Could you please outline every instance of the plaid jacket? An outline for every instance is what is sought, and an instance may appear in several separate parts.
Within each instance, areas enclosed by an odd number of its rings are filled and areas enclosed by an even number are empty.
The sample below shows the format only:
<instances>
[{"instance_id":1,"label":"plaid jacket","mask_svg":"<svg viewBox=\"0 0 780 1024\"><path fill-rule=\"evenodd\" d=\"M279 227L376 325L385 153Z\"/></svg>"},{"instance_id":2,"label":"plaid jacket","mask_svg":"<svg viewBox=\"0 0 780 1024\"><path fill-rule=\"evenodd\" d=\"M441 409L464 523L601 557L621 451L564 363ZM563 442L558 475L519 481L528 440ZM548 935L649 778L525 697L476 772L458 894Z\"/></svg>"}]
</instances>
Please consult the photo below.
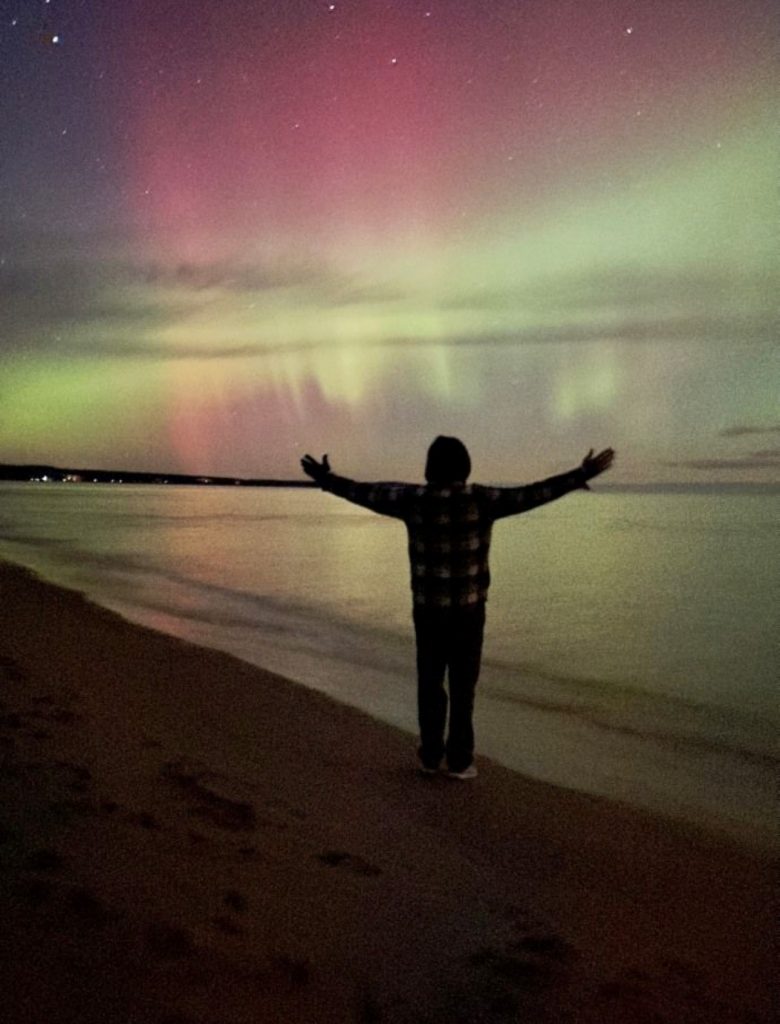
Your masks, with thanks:
<instances>
[{"instance_id":1,"label":"plaid jacket","mask_svg":"<svg viewBox=\"0 0 780 1024\"><path fill-rule=\"evenodd\" d=\"M403 520L407 527L413 601L415 606L442 607L477 605L486 601L490 580L488 559L492 526L495 520L524 512L558 498L575 489L587 486L584 471L579 469L522 487L500 488L459 483L416 485L397 483L361 483L329 473L321 482L322 489L378 513Z\"/></svg>"}]
</instances>

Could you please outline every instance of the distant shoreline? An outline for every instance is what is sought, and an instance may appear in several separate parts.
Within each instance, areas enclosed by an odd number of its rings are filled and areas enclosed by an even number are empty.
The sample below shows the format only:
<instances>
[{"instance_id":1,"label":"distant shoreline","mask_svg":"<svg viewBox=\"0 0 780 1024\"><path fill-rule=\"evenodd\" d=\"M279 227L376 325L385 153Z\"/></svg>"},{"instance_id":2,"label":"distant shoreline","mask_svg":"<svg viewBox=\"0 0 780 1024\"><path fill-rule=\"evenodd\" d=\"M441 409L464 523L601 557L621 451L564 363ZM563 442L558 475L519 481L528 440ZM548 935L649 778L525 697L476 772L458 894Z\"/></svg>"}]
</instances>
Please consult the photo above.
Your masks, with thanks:
<instances>
[{"instance_id":1,"label":"distant shoreline","mask_svg":"<svg viewBox=\"0 0 780 1024\"><path fill-rule=\"evenodd\" d=\"M43 464L0 464L0 481L56 483L77 484L81 483L169 485L178 486L304 487L309 488L316 486L311 481L232 477L167 473L158 473L124 470L110 470L86 468L66 468Z\"/></svg>"},{"instance_id":2,"label":"distant shoreline","mask_svg":"<svg viewBox=\"0 0 780 1024\"><path fill-rule=\"evenodd\" d=\"M0 464L0 482L82 483L188 486L228 486L294 488L316 488L317 484L309 480L266 478L254 478L193 474L60 467L48 464ZM600 481L595 490L604 493L643 494L714 494L780 495L780 482L748 482L718 481L697 483L689 482L613 483ZM517 486L513 482L495 486Z\"/></svg>"}]
</instances>

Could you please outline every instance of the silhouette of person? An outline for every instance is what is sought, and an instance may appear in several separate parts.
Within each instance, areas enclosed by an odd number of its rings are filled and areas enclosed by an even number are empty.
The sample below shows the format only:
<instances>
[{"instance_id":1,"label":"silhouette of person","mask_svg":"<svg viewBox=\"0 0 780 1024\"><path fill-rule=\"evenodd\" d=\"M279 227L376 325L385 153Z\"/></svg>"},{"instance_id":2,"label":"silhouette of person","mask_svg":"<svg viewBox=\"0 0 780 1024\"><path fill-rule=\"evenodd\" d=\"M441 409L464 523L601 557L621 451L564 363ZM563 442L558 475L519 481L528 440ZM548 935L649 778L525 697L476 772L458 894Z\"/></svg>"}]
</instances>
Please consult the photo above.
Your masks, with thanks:
<instances>
[{"instance_id":1,"label":"silhouette of person","mask_svg":"<svg viewBox=\"0 0 780 1024\"><path fill-rule=\"evenodd\" d=\"M395 483L361 483L333 474L326 454L320 463L308 454L300 461L303 469L323 490L381 514L401 519L407 526L416 649L418 688L419 755L423 772L435 773L446 755L447 775L461 779L475 778L473 712L475 690L479 674L485 619L485 607L490 581L488 559L492 526L498 519L528 511L577 489L588 489L588 481L610 468L615 455L610 447L595 455L592 448L577 469L520 487L491 487L467 483L472 464L466 447L458 438L438 436L429 447L425 469L426 485ZM448 694L444 684L446 674L449 693L449 727L447 731Z\"/></svg>"}]
</instances>

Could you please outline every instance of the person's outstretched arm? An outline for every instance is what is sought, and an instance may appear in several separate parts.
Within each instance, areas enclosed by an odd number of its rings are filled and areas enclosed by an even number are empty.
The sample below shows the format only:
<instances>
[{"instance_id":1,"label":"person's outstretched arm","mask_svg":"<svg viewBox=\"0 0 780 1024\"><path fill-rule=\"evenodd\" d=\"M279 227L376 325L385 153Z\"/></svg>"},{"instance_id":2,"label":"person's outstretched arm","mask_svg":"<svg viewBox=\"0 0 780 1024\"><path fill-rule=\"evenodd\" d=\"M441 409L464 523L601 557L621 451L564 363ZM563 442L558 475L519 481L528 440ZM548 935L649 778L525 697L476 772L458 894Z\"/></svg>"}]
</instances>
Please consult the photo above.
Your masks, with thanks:
<instances>
[{"instance_id":1,"label":"person's outstretched arm","mask_svg":"<svg viewBox=\"0 0 780 1024\"><path fill-rule=\"evenodd\" d=\"M381 514L403 519L408 496L414 485L394 483L362 483L334 474L331 470L327 454L323 455L321 463L308 454L301 459L302 470L309 476L324 490L351 502Z\"/></svg>"},{"instance_id":2,"label":"person's outstretched arm","mask_svg":"<svg viewBox=\"0 0 780 1024\"><path fill-rule=\"evenodd\" d=\"M577 469L524 486L508 488L485 488L493 507L493 514L496 519L524 512L559 498L576 489L589 489L588 481L609 469L613 463L615 454L609 447L595 456L592 448Z\"/></svg>"}]
</instances>

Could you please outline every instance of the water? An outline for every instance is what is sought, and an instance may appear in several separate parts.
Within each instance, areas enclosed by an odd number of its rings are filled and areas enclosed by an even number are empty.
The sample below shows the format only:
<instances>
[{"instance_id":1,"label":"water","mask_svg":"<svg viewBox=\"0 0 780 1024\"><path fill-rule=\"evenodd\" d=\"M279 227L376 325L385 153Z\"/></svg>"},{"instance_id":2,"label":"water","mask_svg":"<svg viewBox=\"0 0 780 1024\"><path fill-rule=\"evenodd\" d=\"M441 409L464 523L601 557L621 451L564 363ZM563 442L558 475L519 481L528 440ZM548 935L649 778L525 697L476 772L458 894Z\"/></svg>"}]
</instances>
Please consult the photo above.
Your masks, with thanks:
<instances>
[{"instance_id":1,"label":"water","mask_svg":"<svg viewBox=\"0 0 780 1024\"><path fill-rule=\"evenodd\" d=\"M775 792L779 735L777 613L780 603L777 502L770 497L580 493L494 527L491 598L476 721L479 750L523 773L735 833L764 846L780 840ZM26 565L53 581L75 588L134 621L222 650L289 676L414 732L414 664L404 526L315 491L251 489L0 484L0 556Z\"/></svg>"}]
</instances>

